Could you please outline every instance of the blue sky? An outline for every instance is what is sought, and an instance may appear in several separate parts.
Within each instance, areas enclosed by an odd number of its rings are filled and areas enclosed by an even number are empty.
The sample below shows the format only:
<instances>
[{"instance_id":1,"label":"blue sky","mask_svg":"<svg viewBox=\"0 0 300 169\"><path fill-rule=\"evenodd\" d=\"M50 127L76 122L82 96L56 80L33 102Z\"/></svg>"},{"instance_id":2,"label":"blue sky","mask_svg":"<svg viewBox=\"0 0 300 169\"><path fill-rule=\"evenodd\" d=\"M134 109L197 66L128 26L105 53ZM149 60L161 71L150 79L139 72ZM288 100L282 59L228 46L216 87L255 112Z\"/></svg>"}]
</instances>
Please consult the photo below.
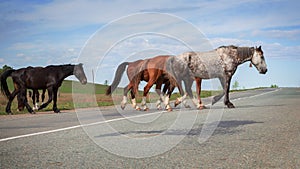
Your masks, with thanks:
<instances>
[{"instance_id":1,"label":"blue sky","mask_svg":"<svg viewBox=\"0 0 300 169\"><path fill-rule=\"evenodd\" d=\"M167 13L182 19L193 25L206 36L214 48L223 45L252 46L262 46L269 70L266 75L261 75L253 68L249 68L248 64L240 66L232 81L238 81L241 87L249 88L276 84L283 87L300 87L300 13L300 1L286 1L276 0L272 1L248 0L243 1L229 0L199 1L193 0L137 1L120 0L108 1L93 1L75 0L71 1L55 0L34 0L30 1L24 0L0 1L0 65L6 64L15 68L30 66L45 66L51 64L77 63L81 52L90 39L107 25L123 17L137 13L146 12ZM95 77L96 83L103 83L106 79L110 83L114 74L115 67L124 60L121 56L125 54L132 60L138 60L140 56L129 53L137 49L147 49L147 45L161 44L159 49L162 53L168 51L174 46L173 42L147 35L142 37L125 40L114 48L110 53L111 59L109 71L100 70L104 67L104 62L96 61L100 67ZM179 54L186 49L178 47L171 54ZM132 25L121 27L124 31L132 29ZM203 86L209 88L211 81L206 81ZM110 41L110 36L104 36L103 41ZM87 70L89 65L85 65Z\"/></svg>"}]
</instances>

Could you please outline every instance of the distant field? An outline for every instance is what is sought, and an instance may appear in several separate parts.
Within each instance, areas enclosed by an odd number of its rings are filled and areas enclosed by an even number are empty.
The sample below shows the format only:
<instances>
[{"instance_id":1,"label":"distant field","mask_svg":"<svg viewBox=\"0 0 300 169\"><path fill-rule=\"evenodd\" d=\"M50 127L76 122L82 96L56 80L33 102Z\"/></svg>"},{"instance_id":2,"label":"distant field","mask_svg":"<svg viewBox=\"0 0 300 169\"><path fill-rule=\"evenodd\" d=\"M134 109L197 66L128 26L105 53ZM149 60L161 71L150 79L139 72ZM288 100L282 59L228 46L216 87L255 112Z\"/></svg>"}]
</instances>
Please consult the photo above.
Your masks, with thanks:
<instances>
[{"instance_id":1,"label":"distant field","mask_svg":"<svg viewBox=\"0 0 300 169\"><path fill-rule=\"evenodd\" d=\"M59 87L58 107L61 111L66 110L74 109L73 96L77 98L76 107L86 108L87 107L104 106L108 106L120 103L122 98L123 92L123 88L118 88L113 96L113 98L105 95L105 91L107 87L106 85L97 84L93 85L93 84L82 85L78 82L76 82L65 80L60 88ZM7 100L1 93L0 98L0 115L6 114L5 109L7 102ZM12 109L13 114L29 113L25 110L20 112L17 111L17 99L15 98L12 105ZM201 97L207 97L212 95L212 91L202 91ZM9 77L8 82L10 91L13 91L13 86L12 81ZM151 93L151 101L156 101L159 97L155 94ZM180 96L178 93L174 93L170 99L173 100ZM42 111L52 111L52 104L48 104L50 105ZM140 91L139 96L137 101L140 102L142 94ZM32 102L31 98L27 98L31 106ZM74 87L77 89L73 91L73 86L79 86L79 88ZM46 92L46 100L48 99L48 95ZM96 104L94 99L94 94L96 99ZM41 90L40 93L41 95Z\"/></svg>"}]
</instances>

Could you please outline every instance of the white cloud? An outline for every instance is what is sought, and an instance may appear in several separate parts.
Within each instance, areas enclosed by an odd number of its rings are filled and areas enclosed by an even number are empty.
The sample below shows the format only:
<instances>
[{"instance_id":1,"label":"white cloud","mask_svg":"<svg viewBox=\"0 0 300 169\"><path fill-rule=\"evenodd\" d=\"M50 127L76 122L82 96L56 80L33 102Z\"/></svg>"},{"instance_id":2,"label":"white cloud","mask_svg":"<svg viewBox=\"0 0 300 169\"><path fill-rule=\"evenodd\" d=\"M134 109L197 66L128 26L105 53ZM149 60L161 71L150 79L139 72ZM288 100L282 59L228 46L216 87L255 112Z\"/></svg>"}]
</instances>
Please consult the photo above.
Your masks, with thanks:
<instances>
[{"instance_id":1,"label":"white cloud","mask_svg":"<svg viewBox=\"0 0 300 169\"><path fill-rule=\"evenodd\" d=\"M5 61L5 59L4 58L0 58L0 63L4 63Z\"/></svg>"},{"instance_id":2,"label":"white cloud","mask_svg":"<svg viewBox=\"0 0 300 169\"><path fill-rule=\"evenodd\" d=\"M299 39L300 35L300 30L298 29L296 30L256 30L252 32L252 35L257 36L262 36L272 38L283 39L281 38L286 39L294 40Z\"/></svg>"},{"instance_id":3,"label":"white cloud","mask_svg":"<svg viewBox=\"0 0 300 169\"><path fill-rule=\"evenodd\" d=\"M8 48L11 50L28 50L33 49L37 47L36 44L35 44L31 42L18 42L13 44Z\"/></svg>"},{"instance_id":4,"label":"white cloud","mask_svg":"<svg viewBox=\"0 0 300 169\"><path fill-rule=\"evenodd\" d=\"M22 53L19 53L15 56L20 57L22 57L26 54Z\"/></svg>"}]
</instances>

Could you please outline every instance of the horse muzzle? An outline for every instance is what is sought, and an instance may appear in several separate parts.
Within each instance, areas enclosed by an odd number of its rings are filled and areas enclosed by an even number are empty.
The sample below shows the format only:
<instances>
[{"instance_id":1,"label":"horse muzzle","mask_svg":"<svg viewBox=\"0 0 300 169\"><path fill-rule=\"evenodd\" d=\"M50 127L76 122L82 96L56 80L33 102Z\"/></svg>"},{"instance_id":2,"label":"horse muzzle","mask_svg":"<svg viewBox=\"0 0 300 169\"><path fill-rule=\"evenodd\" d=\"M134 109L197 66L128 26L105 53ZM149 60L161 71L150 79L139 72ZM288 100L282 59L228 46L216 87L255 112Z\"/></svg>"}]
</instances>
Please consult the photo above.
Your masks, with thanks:
<instances>
[{"instance_id":1,"label":"horse muzzle","mask_svg":"<svg viewBox=\"0 0 300 169\"><path fill-rule=\"evenodd\" d=\"M83 79L79 82L82 82L80 83L84 85L87 84L87 79Z\"/></svg>"},{"instance_id":2,"label":"horse muzzle","mask_svg":"<svg viewBox=\"0 0 300 169\"><path fill-rule=\"evenodd\" d=\"M265 69L261 69L259 73L262 74L266 74L267 70L268 72L267 68L263 68Z\"/></svg>"}]
</instances>

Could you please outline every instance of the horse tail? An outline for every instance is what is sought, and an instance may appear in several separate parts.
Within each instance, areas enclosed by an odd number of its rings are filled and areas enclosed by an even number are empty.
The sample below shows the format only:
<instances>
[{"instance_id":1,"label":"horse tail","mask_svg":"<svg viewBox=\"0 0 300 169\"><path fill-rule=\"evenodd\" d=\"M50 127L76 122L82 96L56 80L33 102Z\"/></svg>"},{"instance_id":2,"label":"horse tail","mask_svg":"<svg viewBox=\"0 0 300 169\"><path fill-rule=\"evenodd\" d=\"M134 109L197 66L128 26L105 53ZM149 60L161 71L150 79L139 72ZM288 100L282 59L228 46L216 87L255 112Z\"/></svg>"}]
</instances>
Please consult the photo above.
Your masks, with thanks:
<instances>
[{"instance_id":1,"label":"horse tail","mask_svg":"<svg viewBox=\"0 0 300 169\"><path fill-rule=\"evenodd\" d=\"M181 95L185 94L184 93L184 89L183 91L182 86L181 84L184 79L186 66L181 62L177 60L176 56L169 58L166 65L166 69L167 71L170 84L171 85L177 87Z\"/></svg>"},{"instance_id":2,"label":"horse tail","mask_svg":"<svg viewBox=\"0 0 300 169\"><path fill-rule=\"evenodd\" d=\"M106 89L106 95L111 95L111 94L117 87L121 80L121 78L126 68L126 66L130 63L128 62L123 62L123 63L119 65L115 74L115 77L112 84Z\"/></svg>"},{"instance_id":3,"label":"horse tail","mask_svg":"<svg viewBox=\"0 0 300 169\"><path fill-rule=\"evenodd\" d=\"M7 70L1 74L0 81L1 85L0 83L1 87L1 91L8 99L11 95L11 94L8 88L7 81L6 81L9 76L11 76L11 74L16 70L12 69L8 69L10 70Z\"/></svg>"},{"instance_id":4,"label":"horse tail","mask_svg":"<svg viewBox=\"0 0 300 169\"><path fill-rule=\"evenodd\" d=\"M170 80L174 79L176 80L177 78L175 76L175 72L174 68L175 64L174 61L175 63L175 57L171 57L167 60L166 65L166 69L168 76L170 83L172 83Z\"/></svg>"}]
</instances>

